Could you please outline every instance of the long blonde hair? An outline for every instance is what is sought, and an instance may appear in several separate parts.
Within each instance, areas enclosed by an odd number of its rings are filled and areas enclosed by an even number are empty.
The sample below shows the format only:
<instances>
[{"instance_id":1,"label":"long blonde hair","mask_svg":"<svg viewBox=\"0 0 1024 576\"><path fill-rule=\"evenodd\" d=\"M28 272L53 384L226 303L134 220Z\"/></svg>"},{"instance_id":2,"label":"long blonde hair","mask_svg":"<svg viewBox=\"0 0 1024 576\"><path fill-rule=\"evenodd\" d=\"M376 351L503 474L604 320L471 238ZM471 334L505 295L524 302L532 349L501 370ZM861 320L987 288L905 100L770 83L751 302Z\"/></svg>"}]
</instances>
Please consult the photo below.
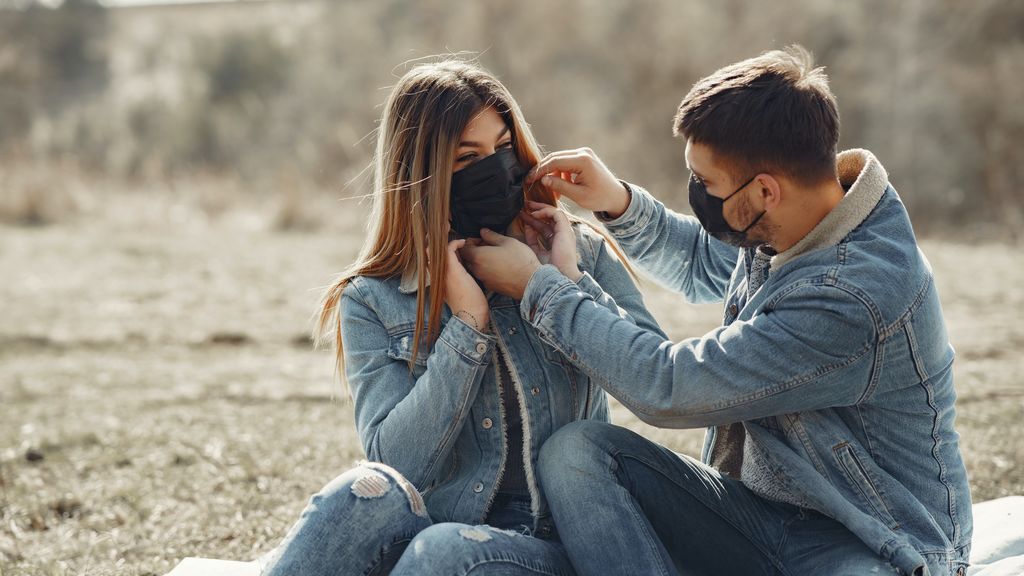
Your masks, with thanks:
<instances>
[{"instance_id":1,"label":"long blonde hair","mask_svg":"<svg viewBox=\"0 0 1024 576\"><path fill-rule=\"evenodd\" d=\"M455 154L462 132L475 114L489 107L493 108L509 126L515 151L522 165L533 166L541 157L541 152L515 100L499 80L476 64L460 60L443 60L414 66L396 84L388 97L379 126L374 163L374 180L369 239L356 261L339 274L323 295L313 336L318 347L332 339L336 353L336 370L343 377L344 362L340 302L345 287L355 276L386 277L415 273L418 282L417 311L428 310L425 318L421 312L416 316L410 369L415 361L425 326L429 345L433 345L440 332L440 319L445 296L446 251L450 217L449 208L450 187ZM527 199L556 206L558 198L538 183L523 191ZM428 290L427 278L434 280Z\"/></svg>"}]
</instances>

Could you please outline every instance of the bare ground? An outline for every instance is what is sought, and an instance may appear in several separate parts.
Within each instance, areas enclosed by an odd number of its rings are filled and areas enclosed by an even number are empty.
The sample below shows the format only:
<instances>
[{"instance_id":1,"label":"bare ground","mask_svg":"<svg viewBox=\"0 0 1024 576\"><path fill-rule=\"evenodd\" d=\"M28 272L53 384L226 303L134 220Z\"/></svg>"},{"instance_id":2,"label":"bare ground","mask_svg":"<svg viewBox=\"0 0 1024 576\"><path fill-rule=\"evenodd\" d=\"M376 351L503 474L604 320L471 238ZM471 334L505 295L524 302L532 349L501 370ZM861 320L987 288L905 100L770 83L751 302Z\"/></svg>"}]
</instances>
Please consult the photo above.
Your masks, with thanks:
<instances>
[{"instance_id":1,"label":"bare ground","mask_svg":"<svg viewBox=\"0 0 1024 576\"><path fill-rule=\"evenodd\" d=\"M276 544L314 491L362 456L345 392L332 377L330 353L311 350L307 334L320 287L356 254L362 237L362 210L350 206L326 229L303 233L273 231L259 215L232 215L210 223L184 208L153 209L145 197L126 199L125 216L34 228L0 226L0 574L163 574L185 555L248 559ZM1001 244L963 245L930 239L922 247L934 266L958 358L956 368L962 441L976 501L1024 492L1024 387L1020 382L1024 297L1019 247ZM673 338L699 335L718 323L720 312L716 306L689 306L662 290L646 286L648 304ZM613 419L679 451L697 455L703 432L658 430L645 426L616 404Z\"/></svg>"}]
</instances>

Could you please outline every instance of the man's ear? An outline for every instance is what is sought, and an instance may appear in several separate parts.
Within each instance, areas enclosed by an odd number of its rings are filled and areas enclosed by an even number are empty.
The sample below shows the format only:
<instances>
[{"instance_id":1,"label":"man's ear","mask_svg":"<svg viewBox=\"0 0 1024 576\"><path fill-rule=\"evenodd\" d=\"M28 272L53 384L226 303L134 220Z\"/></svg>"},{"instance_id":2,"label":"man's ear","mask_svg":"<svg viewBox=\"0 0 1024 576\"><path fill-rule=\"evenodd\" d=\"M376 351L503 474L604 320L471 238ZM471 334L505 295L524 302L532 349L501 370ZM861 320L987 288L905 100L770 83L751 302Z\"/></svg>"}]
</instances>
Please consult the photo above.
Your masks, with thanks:
<instances>
[{"instance_id":1,"label":"man's ear","mask_svg":"<svg viewBox=\"0 0 1024 576\"><path fill-rule=\"evenodd\" d=\"M782 192L780 183L773 175L766 173L762 173L755 177L757 190L762 199L764 211L770 212L777 208L782 200Z\"/></svg>"}]
</instances>

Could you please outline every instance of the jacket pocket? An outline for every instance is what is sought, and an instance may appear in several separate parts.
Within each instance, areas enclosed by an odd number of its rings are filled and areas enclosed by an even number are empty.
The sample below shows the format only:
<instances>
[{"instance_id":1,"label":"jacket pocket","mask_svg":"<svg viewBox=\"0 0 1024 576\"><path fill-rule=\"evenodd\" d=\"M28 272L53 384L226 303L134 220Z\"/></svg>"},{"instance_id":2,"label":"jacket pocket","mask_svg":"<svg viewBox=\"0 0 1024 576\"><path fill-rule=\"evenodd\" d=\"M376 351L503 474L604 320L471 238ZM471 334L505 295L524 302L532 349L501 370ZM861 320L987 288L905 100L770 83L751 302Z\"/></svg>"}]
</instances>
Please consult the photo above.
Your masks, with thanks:
<instances>
[{"instance_id":1,"label":"jacket pocket","mask_svg":"<svg viewBox=\"0 0 1024 576\"><path fill-rule=\"evenodd\" d=\"M446 469L439 471L435 477L421 492L421 496L425 496L438 488L451 482L455 477L459 467L459 456L457 448L452 448L446 467Z\"/></svg>"},{"instance_id":2,"label":"jacket pocket","mask_svg":"<svg viewBox=\"0 0 1024 576\"><path fill-rule=\"evenodd\" d=\"M891 529L896 530L899 526L885 502L875 484L871 479L866 469L857 455L852 445L845 441L833 447L833 451L838 462L853 490L859 495L861 502L869 507L872 515Z\"/></svg>"},{"instance_id":3,"label":"jacket pocket","mask_svg":"<svg viewBox=\"0 0 1024 576\"><path fill-rule=\"evenodd\" d=\"M388 356L393 359L403 361L407 363L412 357L413 343L415 331L410 329L398 331L389 335ZM419 367L425 367L427 363L427 359L429 354L426 342L426 336L424 333L419 344L419 352L416 357L415 365Z\"/></svg>"}]
</instances>

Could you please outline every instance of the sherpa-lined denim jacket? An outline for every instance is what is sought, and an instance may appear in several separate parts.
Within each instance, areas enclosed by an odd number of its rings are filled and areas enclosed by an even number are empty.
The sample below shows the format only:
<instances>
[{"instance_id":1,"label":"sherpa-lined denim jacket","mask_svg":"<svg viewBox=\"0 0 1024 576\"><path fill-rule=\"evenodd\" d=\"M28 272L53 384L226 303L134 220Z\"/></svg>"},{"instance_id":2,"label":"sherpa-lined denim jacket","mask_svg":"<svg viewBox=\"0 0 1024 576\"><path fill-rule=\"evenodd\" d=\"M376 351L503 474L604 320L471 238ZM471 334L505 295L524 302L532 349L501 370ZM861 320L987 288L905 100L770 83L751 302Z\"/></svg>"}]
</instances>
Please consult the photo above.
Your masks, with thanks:
<instances>
[{"instance_id":1,"label":"sherpa-lined denim jacket","mask_svg":"<svg viewBox=\"0 0 1024 576\"><path fill-rule=\"evenodd\" d=\"M773 256L760 249L737 251L710 238L694 218L673 213L640 188L632 187L633 197L625 214L604 223L632 259L663 284L697 302L725 300L724 325L703 336L674 343L608 312L591 293L580 289L550 265L542 266L530 280L520 310L548 343L589 373L601 375L600 385L642 419L660 427L709 427L702 458L708 464L732 463L733 474L744 457L758 456L758 490L763 496L802 503L838 520L896 568L907 574L962 574L968 559L972 531L971 498L954 424L953 358L931 269L918 247L907 212L878 160L866 150L851 150L839 155L839 176L847 192L840 204L796 246Z\"/></svg>"},{"instance_id":2,"label":"sherpa-lined denim jacket","mask_svg":"<svg viewBox=\"0 0 1024 576\"><path fill-rule=\"evenodd\" d=\"M432 520L484 523L508 458L523 458L537 533L544 536L553 530L546 504L538 488L533 469L542 444L556 429L581 418L608 420L607 398L592 377L538 337L537 330L519 317L519 302L499 294L489 294L491 333L480 333L444 307L440 335L430 350L423 335L422 346L410 373L416 308L416 275L408 274L402 278L355 277L343 292L341 308L346 378L354 399L356 427L368 459L388 464L403 474L422 494ZM623 265L601 236L585 225L574 225L583 276L575 286L616 318L663 338L664 334L644 306L641 295ZM523 454L508 454L495 347L500 347L509 367L519 401L523 426Z\"/></svg>"}]
</instances>

